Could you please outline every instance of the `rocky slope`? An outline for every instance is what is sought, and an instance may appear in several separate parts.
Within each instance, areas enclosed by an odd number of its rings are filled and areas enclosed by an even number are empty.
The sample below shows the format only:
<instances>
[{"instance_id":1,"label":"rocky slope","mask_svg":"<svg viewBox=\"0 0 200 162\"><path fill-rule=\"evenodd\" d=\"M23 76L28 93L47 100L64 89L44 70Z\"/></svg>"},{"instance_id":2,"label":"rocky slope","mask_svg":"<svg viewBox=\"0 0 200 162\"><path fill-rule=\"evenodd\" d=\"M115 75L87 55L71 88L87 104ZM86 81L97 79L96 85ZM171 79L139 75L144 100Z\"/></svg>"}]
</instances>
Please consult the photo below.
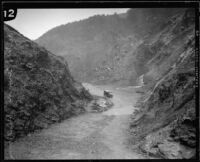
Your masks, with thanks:
<instances>
[{"instance_id":1,"label":"rocky slope","mask_svg":"<svg viewBox=\"0 0 200 162\"><path fill-rule=\"evenodd\" d=\"M143 152L144 152L155 157L171 159L186 159L195 158L196 152L196 125L197 121L195 111L195 42L194 38L195 34L194 27L194 10L187 10L182 14L178 14L173 17L173 21L166 22L168 25L162 30L152 37L146 40L150 48L156 49L153 57L147 61L146 65L149 69L144 74L144 81L146 84L145 90L145 95L141 99L137 106L141 108L136 117L132 120L131 127L133 137L133 141L144 141L138 145ZM159 44L159 46L155 45Z\"/></svg>"},{"instance_id":2,"label":"rocky slope","mask_svg":"<svg viewBox=\"0 0 200 162\"><path fill-rule=\"evenodd\" d=\"M184 12L184 9L176 9L162 8L164 9L154 8L144 9L131 9L126 13L118 15L116 14L108 16L102 15L97 15L81 21L71 23L54 28L46 33L35 41L57 55L63 56L68 60L70 70L75 79L83 81L103 84L106 83L118 83L124 85L133 85L137 84L137 78L146 70L144 66L145 61L152 57L155 53L149 47L143 43L147 37L150 37L165 27L167 21L171 19L175 14ZM145 53L145 58L144 56L140 53Z\"/></svg>"},{"instance_id":3,"label":"rocky slope","mask_svg":"<svg viewBox=\"0 0 200 162\"><path fill-rule=\"evenodd\" d=\"M12 141L21 136L23 136L38 129L46 128L50 124L61 121L73 115L84 111L84 107L91 98L91 95L83 87L79 82L74 81L69 71L67 63L60 57L56 56L44 48L39 46L35 43L26 38L14 29L6 24L4 26L4 115L5 125L4 134L5 140Z\"/></svg>"}]
</instances>

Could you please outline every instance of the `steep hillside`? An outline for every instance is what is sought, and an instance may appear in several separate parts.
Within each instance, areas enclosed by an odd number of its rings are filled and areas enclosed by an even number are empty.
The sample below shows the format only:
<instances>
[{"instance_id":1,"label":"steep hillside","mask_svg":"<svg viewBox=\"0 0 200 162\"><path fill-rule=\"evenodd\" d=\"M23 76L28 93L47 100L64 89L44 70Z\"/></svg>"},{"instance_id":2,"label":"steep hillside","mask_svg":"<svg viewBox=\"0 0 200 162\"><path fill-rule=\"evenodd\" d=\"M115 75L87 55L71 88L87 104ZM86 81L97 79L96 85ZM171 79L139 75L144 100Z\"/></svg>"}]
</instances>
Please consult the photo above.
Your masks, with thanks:
<instances>
[{"instance_id":1,"label":"steep hillside","mask_svg":"<svg viewBox=\"0 0 200 162\"><path fill-rule=\"evenodd\" d=\"M179 14L173 17L173 21L169 21L167 26L153 37L146 40L149 48L155 49L153 57L144 62L147 68L147 72L144 75L144 81L146 84L146 92L145 94L138 104L140 110L134 118L131 124L131 128L133 136L133 141L144 141L139 144L142 151L146 153L161 158L174 159L186 159L195 158L196 152L196 128L195 128L197 121L195 111L195 42L194 35L195 37L194 18L194 10L186 10L185 14ZM146 53L140 53L144 55Z\"/></svg>"},{"instance_id":2,"label":"steep hillside","mask_svg":"<svg viewBox=\"0 0 200 162\"><path fill-rule=\"evenodd\" d=\"M87 82L102 83L118 83L124 85L132 85L137 84L137 78L144 71L142 59L137 65L136 49L140 50L139 52L149 52L150 49L146 46L140 45L148 38L155 34L167 25L166 23L175 15L179 13L183 13L185 9L172 9L165 8L161 9L157 8L145 9L130 9L127 13L118 15L116 14L108 16L99 15L80 21L60 26L49 31L35 41L57 55L63 56L68 60L70 70L75 78L76 79ZM152 57L151 55L144 59L148 59Z\"/></svg>"},{"instance_id":3,"label":"steep hillside","mask_svg":"<svg viewBox=\"0 0 200 162\"><path fill-rule=\"evenodd\" d=\"M63 120L74 114L76 114L84 111L84 105L91 99L91 95L86 91L80 83L74 81L69 71L67 63L60 57L56 56L44 48L39 46L35 43L26 38L11 27L5 24L4 27L4 98L5 140L10 141L38 129L46 128L50 124Z\"/></svg>"}]
</instances>

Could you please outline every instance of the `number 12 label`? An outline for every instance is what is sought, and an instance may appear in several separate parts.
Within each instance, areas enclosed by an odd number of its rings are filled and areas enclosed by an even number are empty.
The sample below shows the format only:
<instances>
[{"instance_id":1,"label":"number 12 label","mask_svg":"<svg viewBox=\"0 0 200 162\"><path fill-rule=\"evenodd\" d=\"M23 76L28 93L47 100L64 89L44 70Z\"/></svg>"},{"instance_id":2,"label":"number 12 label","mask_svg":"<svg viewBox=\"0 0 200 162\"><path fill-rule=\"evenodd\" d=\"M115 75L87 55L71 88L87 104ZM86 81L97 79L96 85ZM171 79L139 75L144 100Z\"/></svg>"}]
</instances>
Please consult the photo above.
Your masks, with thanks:
<instances>
[{"instance_id":1,"label":"number 12 label","mask_svg":"<svg viewBox=\"0 0 200 162\"><path fill-rule=\"evenodd\" d=\"M17 11L17 9L4 9L3 12L4 17L4 21L7 21L12 20L16 17Z\"/></svg>"}]
</instances>

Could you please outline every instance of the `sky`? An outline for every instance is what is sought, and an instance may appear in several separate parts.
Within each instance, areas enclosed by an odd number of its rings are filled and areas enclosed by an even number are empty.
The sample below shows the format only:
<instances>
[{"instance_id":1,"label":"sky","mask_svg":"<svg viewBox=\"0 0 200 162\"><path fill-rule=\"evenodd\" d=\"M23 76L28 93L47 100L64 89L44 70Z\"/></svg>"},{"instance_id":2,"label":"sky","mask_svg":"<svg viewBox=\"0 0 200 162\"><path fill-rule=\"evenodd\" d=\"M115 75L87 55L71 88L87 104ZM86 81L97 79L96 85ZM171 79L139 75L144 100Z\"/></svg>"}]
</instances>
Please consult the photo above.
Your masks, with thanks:
<instances>
[{"instance_id":1,"label":"sky","mask_svg":"<svg viewBox=\"0 0 200 162\"><path fill-rule=\"evenodd\" d=\"M129 9L127 8L101 8L103 9L98 8L92 9L93 8L89 9L18 9L16 19L12 20L5 23L11 26L17 30L25 36L32 40L36 39L49 30L57 26L80 20L85 19L94 15L103 15L101 14L110 15L116 13L124 13Z\"/></svg>"}]
</instances>

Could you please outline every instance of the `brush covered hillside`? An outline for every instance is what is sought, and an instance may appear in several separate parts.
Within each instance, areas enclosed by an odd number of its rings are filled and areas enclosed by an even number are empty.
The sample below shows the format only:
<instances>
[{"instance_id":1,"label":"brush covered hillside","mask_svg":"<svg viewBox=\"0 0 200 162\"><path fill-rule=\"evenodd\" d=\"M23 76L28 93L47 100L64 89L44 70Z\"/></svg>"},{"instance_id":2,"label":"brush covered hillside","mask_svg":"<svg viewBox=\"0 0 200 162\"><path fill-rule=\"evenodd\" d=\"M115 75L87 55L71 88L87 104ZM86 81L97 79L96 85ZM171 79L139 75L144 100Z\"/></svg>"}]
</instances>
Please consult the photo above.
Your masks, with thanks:
<instances>
[{"instance_id":1,"label":"brush covered hillside","mask_svg":"<svg viewBox=\"0 0 200 162\"><path fill-rule=\"evenodd\" d=\"M5 140L12 141L19 137L26 135L36 130L48 127L51 123L59 122L73 115L84 111L84 107L91 98L89 92L84 89L82 85L74 80L71 75L68 68L67 62L62 59L62 58L55 55L26 38L21 34L8 25L4 24L4 102Z\"/></svg>"},{"instance_id":2,"label":"brush covered hillside","mask_svg":"<svg viewBox=\"0 0 200 162\"><path fill-rule=\"evenodd\" d=\"M148 60L154 56L156 48L160 46L159 44L155 45L154 48L144 43L146 39L152 37L160 31L166 26L168 21L174 21L173 16L177 14L183 14L186 9L170 8L147 8L131 9L126 12L128 13L109 15L97 15L87 19L59 26L49 31L36 40L37 43L45 47L57 55L62 56L68 60L70 70L75 79L85 82L89 82L97 84L113 83L123 85L137 85L137 78L143 73L147 71L146 62Z\"/></svg>"},{"instance_id":3,"label":"brush covered hillside","mask_svg":"<svg viewBox=\"0 0 200 162\"><path fill-rule=\"evenodd\" d=\"M150 38L145 40L151 50L155 48L153 57L143 62L148 68L147 72L144 73L145 92L143 96L140 100L137 105L140 109L133 117L130 128L133 136L132 142L138 145L143 152L158 158L175 159L186 159L195 158L196 152L196 126L197 122L195 110L195 43L194 10L187 9L183 14L178 14L173 17L172 21L167 21L165 27ZM135 141L143 141L139 143ZM142 44L143 48L146 45Z\"/></svg>"}]
</instances>

